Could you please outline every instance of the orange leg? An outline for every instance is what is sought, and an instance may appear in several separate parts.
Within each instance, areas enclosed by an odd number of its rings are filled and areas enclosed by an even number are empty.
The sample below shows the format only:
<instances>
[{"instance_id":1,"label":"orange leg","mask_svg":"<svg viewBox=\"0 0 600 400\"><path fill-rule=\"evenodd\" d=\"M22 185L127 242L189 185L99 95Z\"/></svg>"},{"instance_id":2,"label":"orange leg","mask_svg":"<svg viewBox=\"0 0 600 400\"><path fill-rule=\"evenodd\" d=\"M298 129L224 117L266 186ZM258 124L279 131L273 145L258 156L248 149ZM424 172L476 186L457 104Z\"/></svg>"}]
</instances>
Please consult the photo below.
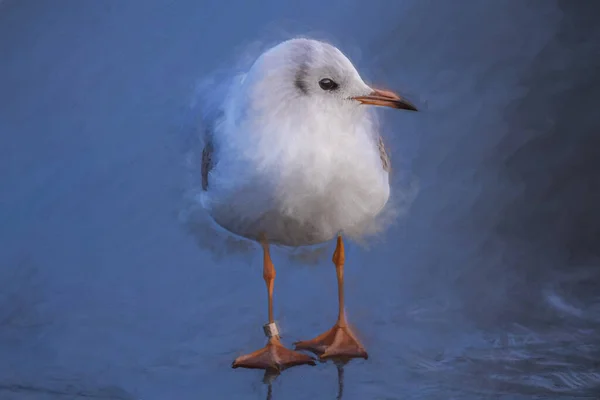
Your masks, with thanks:
<instances>
[{"instance_id":1,"label":"orange leg","mask_svg":"<svg viewBox=\"0 0 600 400\"><path fill-rule=\"evenodd\" d=\"M333 256L333 261L336 267L337 278L338 282L338 293L339 309L338 318L333 328L311 340L295 342L295 350L307 350L319 355L321 360L333 358L362 358L367 359L368 355L363 346L353 333L347 323L344 308L344 287L343 283L344 279L344 264L345 258L343 241L341 236L338 236L336 249Z\"/></svg>"},{"instance_id":2,"label":"orange leg","mask_svg":"<svg viewBox=\"0 0 600 400\"><path fill-rule=\"evenodd\" d=\"M279 371L295 365L308 364L315 365L313 358L305 354L290 350L281 344L279 335L274 321L273 308L273 290L276 273L274 266L270 257L268 242L263 238L262 243L264 258L263 277L266 283L268 294L268 312L269 322L265 327L265 332L269 338L266 346L259 350L249 354L238 357L232 364L233 369L240 367L247 368L273 370Z\"/></svg>"}]
</instances>

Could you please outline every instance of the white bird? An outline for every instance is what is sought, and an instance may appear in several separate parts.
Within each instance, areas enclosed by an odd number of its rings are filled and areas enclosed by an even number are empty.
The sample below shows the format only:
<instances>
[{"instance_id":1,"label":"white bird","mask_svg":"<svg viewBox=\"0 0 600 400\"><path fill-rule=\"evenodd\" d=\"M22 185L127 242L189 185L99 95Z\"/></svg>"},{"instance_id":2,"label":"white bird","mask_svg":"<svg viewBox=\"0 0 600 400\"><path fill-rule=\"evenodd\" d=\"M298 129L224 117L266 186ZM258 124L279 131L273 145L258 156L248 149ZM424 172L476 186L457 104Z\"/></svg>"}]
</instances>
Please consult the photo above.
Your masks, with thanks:
<instances>
[{"instance_id":1,"label":"white bird","mask_svg":"<svg viewBox=\"0 0 600 400\"><path fill-rule=\"evenodd\" d=\"M233 363L234 368L239 367L281 370L294 365L314 363L313 358L282 346L273 317L272 297L275 272L269 253L269 243L290 246L311 245L331 240L337 236L337 244L333 258L338 276L339 318L331 330L311 340L295 343L296 350L310 350L322 359L335 358L368 357L364 347L348 327L344 311L343 276L344 252L342 235L358 236L365 232L385 206L390 196L389 178L390 162L377 126L375 116L367 104L417 111L411 103L392 92L374 89L365 83L349 59L337 48L327 43L310 39L296 38L281 43L262 53L247 72L234 79L220 108L219 115L211 120L205 134L205 145L202 156L202 203L215 222L230 232L261 243L264 255L263 276L267 285L269 323L264 326L268 341L265 347L253 353L239 357Z\"/></svg>"}]
</instances>

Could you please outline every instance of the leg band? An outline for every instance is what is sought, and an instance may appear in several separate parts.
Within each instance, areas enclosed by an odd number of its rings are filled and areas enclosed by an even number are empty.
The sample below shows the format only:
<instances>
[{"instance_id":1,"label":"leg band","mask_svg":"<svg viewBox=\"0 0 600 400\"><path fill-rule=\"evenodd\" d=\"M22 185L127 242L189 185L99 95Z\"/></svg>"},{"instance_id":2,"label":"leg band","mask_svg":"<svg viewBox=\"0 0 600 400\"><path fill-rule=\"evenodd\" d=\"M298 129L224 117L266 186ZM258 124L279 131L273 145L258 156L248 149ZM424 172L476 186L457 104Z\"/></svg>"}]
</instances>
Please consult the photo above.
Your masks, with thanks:
<instances>
[{"instance_id":1,"label":"leg band","mask_svg":"<svg viewBox=\"0 0 600 400\"><path fill-rule=\"evenodd\" d=\"M277 336L279 336L279 331L277 326L276 323L268 323L263 326L263 329L266 337L271 338Z\"/></svg>"}]
</instances>

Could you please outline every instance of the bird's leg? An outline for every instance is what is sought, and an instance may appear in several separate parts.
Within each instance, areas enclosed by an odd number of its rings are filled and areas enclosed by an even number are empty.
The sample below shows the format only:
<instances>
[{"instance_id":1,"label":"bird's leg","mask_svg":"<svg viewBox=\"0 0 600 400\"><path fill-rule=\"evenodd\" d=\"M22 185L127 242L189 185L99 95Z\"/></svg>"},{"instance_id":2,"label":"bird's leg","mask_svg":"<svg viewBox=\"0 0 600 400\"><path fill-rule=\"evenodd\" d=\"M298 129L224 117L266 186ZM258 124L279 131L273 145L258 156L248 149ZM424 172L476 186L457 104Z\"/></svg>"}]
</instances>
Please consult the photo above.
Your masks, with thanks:
<instances>
[{"instance_id":1,"label":"bird's leg","mask_svg":"<svg viewBox=\"0 0 600 400\"><path fill-rule=\"evenodd\" d=\"M306 350L311 351L320 356L321 360L336 358L340 359L351 358L362 358L367 359L368 355L363 346L353 333L347 323L344 308L344 264L345 258L343 241L341 235L337 238L336 248L332 260L336 267L338 286L338 293L339 309L338 318L333 328L311 340L295 342L295 350Z\"/></svg>"},{"instance_id":2,"label":"bird's leg","mask_svg":"<svg viewBox=\"0 0 600 400\"><path fill-rule=\"evenodd\" d=\"M269 323L264 326L264 331L268 338L268 341L265 347L252 353L238 357L232 364L233 369L240 367L247 368L260 369L280 371L286 368L297 365L306 364L316 365L313 358L304 354L288 349L281 344L278 330L274 320L273 309L273 289L276 272L270 256L268 242L263 238L261 241L264 256L263 277L266 283L268 294L268 311Z\"/></svg>"}]
</instances>

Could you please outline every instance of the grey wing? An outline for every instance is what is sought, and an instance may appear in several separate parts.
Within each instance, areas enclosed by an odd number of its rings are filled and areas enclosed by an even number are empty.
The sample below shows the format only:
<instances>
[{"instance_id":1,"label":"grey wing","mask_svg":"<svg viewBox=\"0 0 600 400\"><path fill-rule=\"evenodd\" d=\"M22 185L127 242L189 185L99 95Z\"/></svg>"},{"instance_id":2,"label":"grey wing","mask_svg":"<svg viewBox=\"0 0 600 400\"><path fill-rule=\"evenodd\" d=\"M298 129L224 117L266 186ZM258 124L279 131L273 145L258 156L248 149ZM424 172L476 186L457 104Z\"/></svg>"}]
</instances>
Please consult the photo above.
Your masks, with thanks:
<instances>
[{"instance_id":1,"label":"grey wing","mask_svg":"<svg viewBox=\"0 0 600 400\"><path fill-rule=\"evenodd\" d=\"M202 153L201 169L202 181L202 190L207 191L209 187L209 176L211 171L217 163L218 144L218 140L216 141L217 145L215 149L215 144L214 135L218 134L215 129L224 116L224 100L229 87L232 83L236 83L241 79L243 75L228 76L216 77L209 82L219 82L215 87L211 83L201 86L202 93L210 93L210 96L202 96L198 99L201 104L201 112L202 124L204 128L203 142L204 146Z\"/></svg>"},{"instance_id":2,"label":"grey wing","mask_svg":"<svg viewBox=\"0 0 600 400\"><path fill-rule=\"evenodd\" d=\"M386 151L384 142L382 137L380 135L378 138L378 149L383 168L386 172L390 172L391 168L391 162L388 154Z\"/></svg>"},{"instance_id":3,"label":"grey wing","mask_svg":"<svg viewBox=\"0 0 600 400\"><path fill-rule=\"evenodd\" d=\"M208 180L209 174L213 167L213 157L214 149L212 140L212 136L209 134L205 134L205 145L202 152L201 168L202 182L202 188L205 192L208 190L209 181Z\"/></svg>"},{"instance_id":4,"label":"grey wing","mask_svg":"<svg viewBox=\"0 0 600 400\"><path fill-rule=\"evenodd\" d=\"M215 135L215 127L223 117L223 113L222 109L216 109L205 117L204 121L205 127L203 138L204 147L203 147L201 164L202 190L207 191L209 187L209 176L211 171L217 162L217 152L215 148L214 133Z\"/></svg>"}]
</instances>

